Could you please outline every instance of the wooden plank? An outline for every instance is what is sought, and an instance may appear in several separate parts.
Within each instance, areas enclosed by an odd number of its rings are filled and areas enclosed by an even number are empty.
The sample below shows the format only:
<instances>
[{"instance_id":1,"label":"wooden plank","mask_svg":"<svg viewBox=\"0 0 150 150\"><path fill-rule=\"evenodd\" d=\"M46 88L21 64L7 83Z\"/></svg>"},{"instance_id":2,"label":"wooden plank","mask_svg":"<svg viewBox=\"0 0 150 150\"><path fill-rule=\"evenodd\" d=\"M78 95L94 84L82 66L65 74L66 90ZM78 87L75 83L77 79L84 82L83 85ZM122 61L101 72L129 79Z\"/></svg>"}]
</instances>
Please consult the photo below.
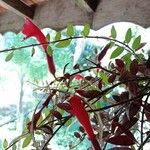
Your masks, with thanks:
<instances>
[{"instance_id":1,"label":"wooden plank","mask_svg":"<svg viewBox=\"0 0 150 150\"><path fill-rule=\"evenodd\" d=\"M91 12L95 11L97 7L99 2L101 1L99 0L76 0L76 2L78 5L80 7L85 10L89 12Z\"/></svg>"},{"instance_id":2,"label":"wooden plank","mask_svg":"<svg viewBox=\"0 0 150 150\"><path fill-rule=\"evenodd\" d=\"M35 4L39 4L47 0L21 0L22 2L30 6Z\"/></svg>"},{"instance_id":3,"label":"wooden plank","mask_svg":"<svg viewBox=\"0 0 150 150\"><path fill-rule=\"evenodd\" d=\"M0 13L7 11L6 10L6 9L0 6Z\"/></svg>"},{"instance_id":4,"label":"wooden plank","mask_svg":"<svg viewBox=\"0 0 150 150\"><path fill-rule=\"evenodd\" d=\"M34 5L31 7L30 7L26 5L22 2L19 0L0 0L0 5L5 8L17 14L22 17L28 17L32 19L33 19L35 9L35 5Z\"/></svg>"}]
</instances>

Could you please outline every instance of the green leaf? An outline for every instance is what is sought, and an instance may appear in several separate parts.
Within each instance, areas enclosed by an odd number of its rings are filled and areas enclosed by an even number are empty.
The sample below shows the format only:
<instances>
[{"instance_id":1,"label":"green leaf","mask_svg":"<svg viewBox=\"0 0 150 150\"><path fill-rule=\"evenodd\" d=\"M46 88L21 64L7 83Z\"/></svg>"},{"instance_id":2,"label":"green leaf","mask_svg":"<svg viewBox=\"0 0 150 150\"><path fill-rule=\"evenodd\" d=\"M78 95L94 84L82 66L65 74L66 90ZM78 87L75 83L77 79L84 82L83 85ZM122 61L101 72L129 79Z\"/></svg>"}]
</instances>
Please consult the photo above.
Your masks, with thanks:
<instances>
[{"instance_id":1,"label":"green leaf","mask_svg":"<svg viewBox=\"0 0 150 150\"><path fill-rule=\"evenodd\" d=\"M8 141L5 139L3 142L3 147L5 150L8 146Z\"/></svg>"},{"instance_id":2,"label":"green leaf","mask_svg":"<svg viewBox=\"0 0 150 150\"><path fill-rule=\"evenodd\" d=\"M24 140L22 145L22 149L23 148L27 147L30 143L32 139L32 135L30 133Z\"/></svg>"},{"instance_id":3,"label":"green leaf","mask_svg":"<svg viewBox=\"0 0 150 150\"><path fill-rule=\"evenodd\" d=\"M141 53L136 55L138 55L138 59L140 62L144 62L143 61L145 58L145 56Z\"/></svg>"},{"instance_id":4,"label":"green leaf","mask_svg":"<svg viewBox=\"0 0 150 150\"><path fill-rule=\"evenodd\" d=\"M64 48L70 45L71 40L63 40L65 41L61 41L58 43L56 45L57 48Z\"/></svg>"},{"instance_id":5,"label":"green leaf","mask_svg":"<svg viewBox=\"0 0 150 150\"><path fill-rule=\"evenodd\" d=\"M71 125L72 121L72 118L71 118L65 123L65 127L66 125L67 127Z\"/></svg>"},{"instance_id":6,"label":"green leaf","mask_svg":"<svg viewBox=\"0 0 150 150\"><path fill-rule=\"evenodd\" d=\"M57 32L55 37L55 41L57 41L61 39L61 32Z\"/></svg>"},{"instance_id":7,"label":"green leaf","mask_svg":"<svg viewBox=\"0 0 150 150\"><path fill-rule=\"evenodd\" d=\"M141 36L139 36L133 41L132 48L134 49L138 49L140 45L141 41Z\"/></svg>"},{"instance_id":8,"label":"green leaf","mask_svg":"<svg viewBox=\"0 0 150 150\"><path fill-rule=\"evenodd\" d=\"M110 42L110 47L108 48L113 48L111 47L115 46L115 42Z\"/></svg>"},{"instance_id":9,"label":"green leaf","mask_svg":"<svg viewBox=\"0 0 150 150\"><path fill-rule=\"evenodd\" d=\"M128 54L125 54L122 58L124 61L126 65L126 69L129 70L131 62L131 58L132 54L130 53L126 53Z\"/></svg>"},{"instance_id":10,"label":"green leaf","mask_svg":"<svg viewBox=\"0 0 150 150\"><path fill-rule=\"evenodd\" d=\"M47 41L49 42L50 40L50 36L49 32L46 36Z\"/></svg>"},{"instance_id":11,"label":"green leaf","mask_svg":"<svg viewBox=\"0 0 150 150\"><path fill-rule=\"evenodd\" d=\"M41 113L39 120L38 118L37 126L40 125L43 120L43 117Z\"/></svg>"},{"instance_id":12,"label":"green leaf","mask_svg":"<svg viewBox=\"0 0 150 150\"><path fill-rule=\"evenodd\" d=\"M35 53L35 48L33 46L32 50L31 57L33 57Z\"/></svg>"},{"instance_id":13,"label":"green leaf","mask_svg":"<svg viewBox=\"0 0 150 150\"><path fill-rule=\"evenodd\" d=\"M132 32L131 28L129 28L126 33L125 38L125 42L128 43L131 41L132 36Z\"/></svg>"},{"instance_id":14,"label":"green leaf","mask_svg":"<svg viewBox=\"0 0 150 150\"><path fill-rule=\"evenodd\" d=\"M51 110L49 108L46 108L45 111L45 119L49 114L50 116Z\"/></svg>"},{"instance_id":15,"label":"green leaf","mask_svg":"<svg viewBox=\"0 0 150 150\"><path fill-rule=\"evenodd\" d=\"M53 51L51 47L52 46L48 46L47 51L48 55L51 56L53 55Z\"/></svg>"},{"instance_id":16,"label":"green leaf","mask_svg":"<svg viewBox=\"0 0 150 150\"><path fill-rule=\"evenodd\" d=\"M12 150L17 150L17 148L16 143L14 146L13 144Z\"/></svg>"},{"instance_id":17,"label":"green leaf","mask_svg":"<svg viewBox=\"0 0 150 150\"><path fill-rule=\"evenodd\" d=\"M14 56L14 52L12 52L8 54L5 59L6 62L10 61L13 57Z\"/></svg>"},{"instance_id":18,"label":"green leaf","mask_svg":"<svg viewBox=\"0 0 150 150\"><path fill-rule=\"evenodd\" d=\"M84 37L88 36L90 32L90 25L89 24L85 24L84 27L83 31L81 33Z\"/></svg>"},{"instance_id":19,"label":"green leaf","mask_svg":"<svg viewBox=\"0 0 150 150\"><path fill-rule=\"evenodd\" d=\"M67 35L71 37L74 35L74 29L72 24L68 24L67 27Z\"/></svg>"},{"instance_id":20,"label":"green leaf","mask_svg":"<svg viewBox=\"0 0 150 150\"><path fill-rule=\"evenodd\" d=\"M117 57L124 51L124 47L122 47L118 46L112 53L110 58L112 59Z\"/></svg>"},{"instance_id":21,"label":"green leaf","mask_svg":"<svg viewBox=\"0 0 150 150\"><path fill-rule=\"evenodd\" d=\"M114 26L112 26L111 31L111 37L115 39L117 35L117 34L116 30Z\"/></svg>"},{"instance_id":22,"label":"green leaf","mask_svg":"<svg viewBox=\"0 0 150 150\"><path fill-rule=\"evenodd\" d=\"M58 108L57 111L63 116L65 112L63 109Z\"/></svg>"},{"instance_id":23,"label":"green leaf","mask_svg":"<svg viewBox=\"0 0 150 150\"><path fill-rule=\"evenodd\" d=\"M101 78L103 83L106 84L108 84L108 77L105 73L101 71L99 74L100 78Z\"/></svg>"},{"instance_id":24,"label":"green leaf","mask_svg":"<svg viewBox=\"0 0 150 150\"><path fill-rule=\"evenodd\" d=\"M129 61L131 58L131 53L128 53L126 54L122 57L125 62Z\"/></svg>"},{"instance_id":25,"label":"green leaf","mask_svg":"<svg viewBox=\"0 0 150 150\"><path fill-rule=\"evenodd\" d=\"M96 108L96 109L100 109L101 107L101 105L100 101L98 101L95 103L94 104Z\"/></svg>"}]
</instances>

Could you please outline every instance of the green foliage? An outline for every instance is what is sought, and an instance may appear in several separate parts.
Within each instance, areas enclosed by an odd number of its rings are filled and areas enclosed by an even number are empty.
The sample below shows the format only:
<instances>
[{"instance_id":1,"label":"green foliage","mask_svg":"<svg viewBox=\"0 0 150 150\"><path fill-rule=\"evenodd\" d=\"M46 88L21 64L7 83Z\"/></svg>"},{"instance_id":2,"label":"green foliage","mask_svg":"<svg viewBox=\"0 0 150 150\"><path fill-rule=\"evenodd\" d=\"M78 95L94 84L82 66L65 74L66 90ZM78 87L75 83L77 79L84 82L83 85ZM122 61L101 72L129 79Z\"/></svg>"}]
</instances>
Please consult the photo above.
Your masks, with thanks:
<instances>
[{"instance_id":1,"label":"green foliage","mask_svg":"<svg viewBox=\"0 0 150 150\"><path fill-rule=\"evenodd\" d=\"M139 37L135 38L134 42L133 40L132 48L136 50L137 49L139 48L141 41L141 36L137 36Z\"/></svg>"},{"instance_id":2,"label":"green foliage","mask_svg":"<svg viewBox=\"0 0 150 150\"><path fill-rule=\"evenodd\" d=\"M73 121L73 119L71 118L65 123L65 127L66 125L67 127L71 125Z\"/></svg>"},{"instance_id":3,"label":"green foliage","mask_svg":"<svg viewBox=\"0 0 150 150\"><path fill-rule=\"evenodd\" d=\"M115 39L117 37L117 33L115 28L116 27L112 26L111 31L111 37Z\"/></svg>"},{"instance_id":4,"label":"green foliage","mask_svg":"<svg viewBox=\"0 0 150 150\"><path fill-rule=\"evenodd\" d=\"M8 141L5 139L4 139L3 143L3 147L5 150L8 146Z\"/></svg>"},{"instance_id":5,"label":"green foliage","mask_svg":"<svg viewBox=\"0 0 150 150\"><path fill-rule=\"evenodd\" d=\"M51 56L53 55L53 50L51 46L49 44L47 51L48 55Z\"/></svg>"},{"instance_id":6,"label":"green foliage","mask_svg":"<svg viewBox=\"0 0 150 150\"><path fill-rule=\"evenodd\" d=\"M50 35L49 32L46 36L47 41L50 41Z\"/></svg>"},{"instance_id":7,"label":"green foliage","mask_svg":"<svg viewBox=\"0 0 150 150\"><path fill-rule=\"evenodd\" d=\"M85 24L84 27L83 31L81 33L84 37L88 36L90 32L90 25L89 24Z\"/></svg>"},{"instance_id":8,"label":"green foliage","mask_svg":"<svg viewBox=\"0 0 150 150\"><path fill-rule=\"evenodd\" d=\"M102 71L100 73L99 71L99 76L102 80L104 84L108 84L108 77L106 73Z\"/></svg>"},{"instance_id":9,"label":"green foliage","mask_svg":"<svg viewBox=\"0 0 150 150\"><path fill-rule=\"evenodd\" d=\"M22 146L22 148L25 148L31 143L32 139L32 135L30 133L24 140Z\"/></svg>"},{"instance_id":10,"label":"green foliage","mask_svg":"<svg viewBox=\"0 0 150 150\"><path fill-rule=\"evenodd\" d=\"M14 56L14 52L12 52L8 54L5 59L6 62L10 61L13 57Z\"/></svg>"},{"instance_id":11,"label":"green foliage","mask_svg":"<svg viewBox=\"0 0 150 150\"><path fill-rule=\"evenodd\" d=\"M55 37L55 41L57 41L61 39L61 32L57 32Z\"/></svg>"},{"instance_id":12,"label":"green foliage","mask_svg":"<svg viewBox=\"0 0 150 150\"><path fill-rule=\"evenodd\" d=\"M32 48L31 57L33 57L35 53L35 48L34 47Z\"/></svg>"},{"instance_id":13,"label":"green foliage","mask_svg":"<svg viewBox=\"0 0 150 150\"><path fill-rule=\"evenodd\" d=\"M122 47L118 46L112 53L110 58L112 59L118 57L121 53L122 55L123 50L124 52L124 47Z\"/></svg>"},{"instance_id":14,"label":"green foliage","mask_svg":"<svg viewBox=\"0 0 150 150\"><path fill-rule=\"evenodd\" d=\"M132 32L131 28L129 28L126 33L125 38L125 42L128 43L131 41L132 36Z\"/></svg>"},{"instance_id":15,"label":"green foliage","mask_svg":"<svg viewBox=\"0 0 150 150\"><path fill-rule=\"evenodd\" d=\"M12 150L17 150L17 148L16 144L12 146Z\"/></svg>"},{"instance_id":16,"label":"green foliage","mask_svg":"<svg viewBox=\"0 0 150 150\"><path fill-rule=\"evenodd\" d=\"M69 40L64 40L57 43L56 46L58 48L64 48L70 45L71 40L67 39Z\"/></svg>"},{"instance_id":17,"label":"green foliage","mask_svg":"<svg viewBox=\"0 0 150 150\"><path fill-rule=\"evenodd\" d=\"M71 37L74 35L74 29L72 24L68 24L67 27L67 35Z\"/></svg>"}]
</instances>

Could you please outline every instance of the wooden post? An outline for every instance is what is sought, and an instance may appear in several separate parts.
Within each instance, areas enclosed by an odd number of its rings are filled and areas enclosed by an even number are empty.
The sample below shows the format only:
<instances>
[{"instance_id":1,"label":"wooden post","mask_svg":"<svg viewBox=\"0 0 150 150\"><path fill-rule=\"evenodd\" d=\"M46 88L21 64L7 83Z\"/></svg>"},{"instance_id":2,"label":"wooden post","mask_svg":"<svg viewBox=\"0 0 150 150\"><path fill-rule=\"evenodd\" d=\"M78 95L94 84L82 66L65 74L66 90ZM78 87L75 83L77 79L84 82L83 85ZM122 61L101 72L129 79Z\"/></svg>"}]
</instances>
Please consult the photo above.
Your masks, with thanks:
<instances>
[{"instance_id":1,"label":"wooden post","mask_svg":"<svg viewBox=\"0 0 150 150\"><path fill-rule=\"evenodd\" d=\"M34 5L30 7L25 4L19 0L0 0L0 5L5 8L15 13L20 16L26 18L24 17L28 17L32 19L33 19L35 9L35 5Z\"/></svg>"}]
</instances>

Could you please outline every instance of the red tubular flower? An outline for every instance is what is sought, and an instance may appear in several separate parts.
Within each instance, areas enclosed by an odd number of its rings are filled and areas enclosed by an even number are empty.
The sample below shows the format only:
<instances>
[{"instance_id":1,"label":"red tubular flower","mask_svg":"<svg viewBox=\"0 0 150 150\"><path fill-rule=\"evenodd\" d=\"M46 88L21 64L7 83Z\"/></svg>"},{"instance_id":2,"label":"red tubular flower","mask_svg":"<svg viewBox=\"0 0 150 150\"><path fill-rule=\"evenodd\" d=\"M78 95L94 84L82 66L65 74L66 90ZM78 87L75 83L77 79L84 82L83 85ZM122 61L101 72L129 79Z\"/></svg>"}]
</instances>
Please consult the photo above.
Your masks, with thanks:
<instances>
[{"instance_id":1,"label":"red tubular flower","mask_svg":"<svg viewBox=\"0 0 150 150\"><path fill-rule=\"evenodd\" d=\"M32 37L32 36L35 37L40 44L45 43L47 42L46 38L39 28L34 24L33 23L30 19L26 18L26 20L22 28L22 33L27 36L26 37L25 39ZM53 61L53 57L49 56L47 52L47 49L48 45L42 45L43 48L46 54L48 64L49 68L49 70L54 76L55 74L55 66Z\"/></svg>"},{"instance_id":2,"label":"red tubular flower","mask_svg":"<svg viewBox=\"0 0 150 150\"><path fill-rule=\"evenodd\" d=\"M88 114L84 107L84 105L81 100L81 97L77 96L78 95L74 95L70 98L69 102L71 107L70 113L75 116L84 128L88 136L89 140L91 140L92 143L95 150L101 150L101 149L94 133L90 122Z\"/></svg>"}]
</instances>

